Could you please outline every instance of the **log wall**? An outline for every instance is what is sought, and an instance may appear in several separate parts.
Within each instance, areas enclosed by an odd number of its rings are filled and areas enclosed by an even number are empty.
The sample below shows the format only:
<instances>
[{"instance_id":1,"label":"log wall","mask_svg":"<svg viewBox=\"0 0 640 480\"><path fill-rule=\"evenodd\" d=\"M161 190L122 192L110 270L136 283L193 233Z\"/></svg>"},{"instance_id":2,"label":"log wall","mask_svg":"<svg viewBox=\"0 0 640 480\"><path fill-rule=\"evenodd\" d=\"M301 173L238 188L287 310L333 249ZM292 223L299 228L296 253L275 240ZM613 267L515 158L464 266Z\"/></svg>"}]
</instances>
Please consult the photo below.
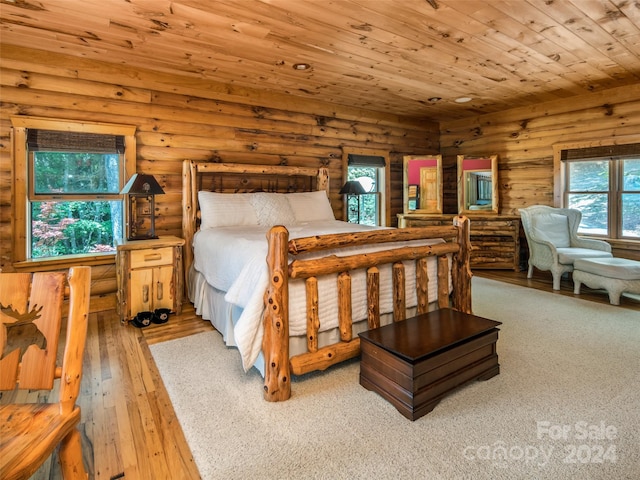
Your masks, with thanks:
<instances>
[{"instance_id":1,"label":"log wall","mask_svg":"<svg viewBox=\"0 0 640 480\"><path fill-rule=\"evenodd\" d=\"M325 165L331 171L330 198L337 218L341 218L343 200L338 193L342 183L342 147L389 150L391 162L392 220L402 211L402 159L404 155L434 153L438 151L438 124L431 122L327 104L217 84L213 82L141 70L134 70L114 65L5 45L1 49L0 85L3 94L0 115L0 267L4 271L12 271L13 253L11 249L11 193L12 171L10 131L13 114L136 125L137 171L154 174L167 194L156 197L157 212L156 231L159 235L181 235L181 172L183 159L255 163L272 165L285 164L317 168ZM92 294L111 294L116 291L114 264L93 267Z\"/></svg>"},{"instance_id":2,"label":"log wall","mask_svg":"<svg viewBox=\"0 0 640 480\"><path fill-rule=\"evenodd\" d=\"M331 105L220 84L199 79L186 78L16 47L3 45L1 52L0 85L2 95L0 107L0 269L11 272L13 256L11 249L11 192L12 174L10 120L11 115L27 115L67 119L129 124L137 125L137 170L155 174L167 194L157 198L158 217L156 227L160 235L181 235L181 163L183 159L296 165L313 167L328 166L331 175L330 196L337 218L342 216L342 199L338 194L342 179L341 147L388 149L391 153L391 199L392 221L402 210L402 156L409 154L444 154L444 213L457 213L456 172L455 155L499 155L500 213L516 215L519 208L534 204L554 204L553 144L637 136L640 131L640 84L575 98L440 124L392 115ZM115 264L93 267L92 294L115 296ZM633 245L615 244L615 254L631 258L640 258Z\"/></svg>"},{"instance_id":3,"label":"log wall","mask_svg":"<svg viewBox=\"0 0 640 480\"><path fill-rule=\"evenodd\" d=\"M596 145L602 142L630 143L640 141L640 84L583 96L504 111L498 114L489 114L463 120L441 123L440 141L445 173L444 177L445 213L457 213L456 188L456 155L499 155L499 209L501 214L518 214L518 209L537 204L554 206L554 145L583 143ZM615 256L640 259L640 245L628 242L612 242Z\"/></svg>"}]
</instances>

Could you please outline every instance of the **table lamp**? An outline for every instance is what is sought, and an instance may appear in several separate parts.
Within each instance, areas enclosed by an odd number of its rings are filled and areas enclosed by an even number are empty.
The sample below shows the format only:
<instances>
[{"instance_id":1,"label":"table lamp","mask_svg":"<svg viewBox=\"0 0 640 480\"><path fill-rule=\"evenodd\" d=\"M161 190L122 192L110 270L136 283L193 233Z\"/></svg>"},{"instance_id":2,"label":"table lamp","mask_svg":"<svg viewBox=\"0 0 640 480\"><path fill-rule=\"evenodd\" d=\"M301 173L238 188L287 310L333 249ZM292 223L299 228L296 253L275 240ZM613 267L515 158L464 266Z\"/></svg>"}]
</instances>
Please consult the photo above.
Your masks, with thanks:
<instances>
[{"instance_id":1,"label":"table lamp","mask_svg":"<svg viewBox=\"0 0 640 480\"><path fill-rule=\"evenodd\" d=\"M155 234L155 195L165 193L154 177L153 175L135 173L129 180L120 193L127 196L128 213L127 232L127 240L155 239L158 238ZM148 224L144 221L148 219Z\"/></svg>"}]
</instances>

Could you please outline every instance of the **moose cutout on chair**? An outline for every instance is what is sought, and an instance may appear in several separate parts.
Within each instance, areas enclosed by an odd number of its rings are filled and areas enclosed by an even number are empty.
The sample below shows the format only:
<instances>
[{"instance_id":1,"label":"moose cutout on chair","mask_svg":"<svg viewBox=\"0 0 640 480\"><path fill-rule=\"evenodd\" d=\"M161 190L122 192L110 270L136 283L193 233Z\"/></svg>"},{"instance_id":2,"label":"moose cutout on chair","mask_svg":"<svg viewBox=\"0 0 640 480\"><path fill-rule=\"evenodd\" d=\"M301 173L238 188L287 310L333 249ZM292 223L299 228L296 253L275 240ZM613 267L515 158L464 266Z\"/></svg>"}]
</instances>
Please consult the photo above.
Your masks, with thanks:
<instances>
[{"instance_id":1,"label":"moose cutout on chair","mask_svg":"<svg viewBox=\"0 0 640 480\"><path fill-rule=\"evenodd\" d=\"M76 405L82 378L82 367L88 320L91 274L91 266L70 267L68 272L0 273L0 341L3 357L0 361L0 391L43 390L34 402L10 395L0 408L0 477L10 479L29 479L56 451L63 479L86 480L87 475L82 456L82 439L77 427L81 419L80 407ZM69 285L68 308L63 311L66 285ZM65 342L59 342L61 330L65 332ZM58 348L63 345L64 348L58 360ZM41 344L44 348L38 348L33 342ZM67 319L65 328L63 318Z\"/></svg>"},{"instance_id":2,"label":"moose cutout on chair","mask_svg":"<svg viewBox=\"0 0 640 480\"><path fill-rule=\"evenodd\" d=\"M0 342L3 346L2 354L0 359L5 358L18 348L20 350L19 357L19 362L30 345L35 345L42 350L47 349L47 341L45 335L33 321L39 318L43 307L35 305L33 309L23 314L14 309L12 305L6 306L0 303L0 322L2 325ZM7 317L13 319L12 323L7 321Z\"/></svg>"}]
</instances>

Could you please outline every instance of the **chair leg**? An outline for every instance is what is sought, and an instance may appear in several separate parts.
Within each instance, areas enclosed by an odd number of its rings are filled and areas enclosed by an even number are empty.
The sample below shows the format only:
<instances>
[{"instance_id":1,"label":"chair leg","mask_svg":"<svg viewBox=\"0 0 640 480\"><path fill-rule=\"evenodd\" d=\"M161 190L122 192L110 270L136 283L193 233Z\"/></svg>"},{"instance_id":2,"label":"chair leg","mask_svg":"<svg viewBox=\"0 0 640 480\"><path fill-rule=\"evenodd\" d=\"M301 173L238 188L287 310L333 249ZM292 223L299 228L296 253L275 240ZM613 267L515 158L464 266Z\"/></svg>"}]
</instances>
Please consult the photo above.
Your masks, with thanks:
<instances>
[{"instance_id":1,"label":"chair leg","mask_svg":"<svg viewBox=\"0 0 640 480\"><path fill-rule=\"evenodd\" d=\"M553 278L553 290L559 290L562 288L560 287L562 275L561 273L554 273L552 274Z\"/></svg>"},{"instance_id":2,"label":"chair leg","mask_svg":"<svg viewBox=\"0 0 640 480\"><path fill-rule=\"evenodd\" d=\"M580 280L576 280L574 277L574 294L580 294L581 288L581 284L582 284Z\"/></svg>"},{"instance_id":3,"label":"chair leg","mask_svg":"<svg viewBox=\"0 0 640 480\"><path fill-rule=\"evenodd\" d=\"M527 277L528 278L532 278L533 276L533 272L534 268L532 264L529 264L528 272Z\"/></svg>"},{"instance_id":4,"label":"chair leg","mask_svg":"<svg viewBox=\"0 0 640 480\"><path fill-rule=\"evenodd\" d=\"M62 472L64 480L87 480L88 476L84 467L82 456L82 450L81 437L78 430L74 428L63 440L60 445L59 454Z\"/></svg>"},{"instance_id":5,"label":"chair leg","mask_svg":"<svg viewBox=\"0 0 640 480\"><path fill-rule=\"evenodd\" d=\"M612 305L620 305L620 300L622 292L622 291L616 289L612 289L608 291L611 306Z\"/></svg>"}]
</instances>

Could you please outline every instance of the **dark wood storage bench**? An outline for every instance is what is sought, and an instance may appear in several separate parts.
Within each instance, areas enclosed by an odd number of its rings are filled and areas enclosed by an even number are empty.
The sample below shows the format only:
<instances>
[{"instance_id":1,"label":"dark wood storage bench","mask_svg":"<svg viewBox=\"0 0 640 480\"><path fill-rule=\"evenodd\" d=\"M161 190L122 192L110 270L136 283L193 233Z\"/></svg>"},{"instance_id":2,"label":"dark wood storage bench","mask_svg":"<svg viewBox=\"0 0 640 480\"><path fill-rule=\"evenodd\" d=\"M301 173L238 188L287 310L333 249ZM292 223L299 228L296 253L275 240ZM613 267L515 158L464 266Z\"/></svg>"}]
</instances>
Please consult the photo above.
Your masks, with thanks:
<instances>
[{"instance_id":1,"label":"dark wood storage bench","mask_svg":"<svg viewBox=\"0 0 640 480\"><path fill-rule=\"evenodd\" d=\"M390 402L408 419L415 420L431 411L443 396L465 383L475 380L486 380L498 374L499 368L496 346L499 322L445 308L358 334L361 340L361 361L360 382L362 386L379 394Z\"/></svg>"}]
</instances>

